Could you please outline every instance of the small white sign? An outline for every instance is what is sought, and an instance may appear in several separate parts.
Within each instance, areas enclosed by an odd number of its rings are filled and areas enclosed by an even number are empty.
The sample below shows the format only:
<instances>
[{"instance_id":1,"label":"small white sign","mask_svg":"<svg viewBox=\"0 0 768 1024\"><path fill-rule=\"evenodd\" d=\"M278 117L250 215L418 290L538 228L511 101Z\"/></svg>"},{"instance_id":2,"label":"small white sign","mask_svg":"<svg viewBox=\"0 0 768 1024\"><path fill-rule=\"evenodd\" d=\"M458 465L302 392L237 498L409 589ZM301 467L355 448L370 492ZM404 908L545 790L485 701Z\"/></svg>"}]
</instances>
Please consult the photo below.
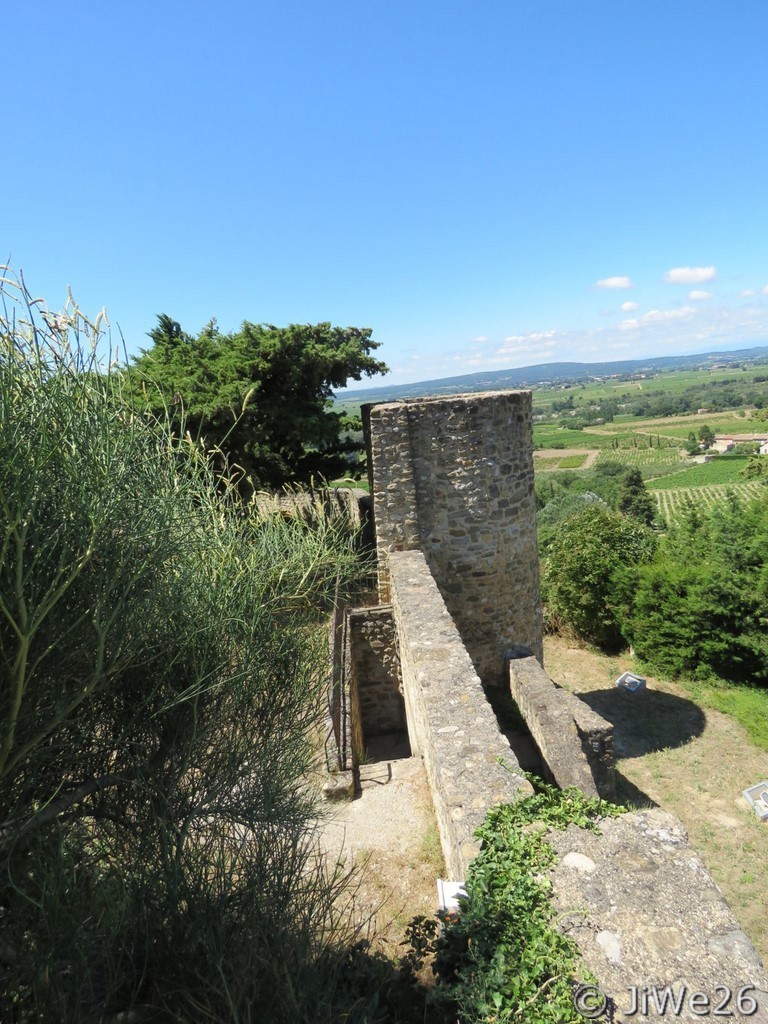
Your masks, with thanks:
<instances>
[{"instance_id":1,"label":"small white sign","mask_svg":"<svg viewBox=\"0 0 768 1024\"><path fill-rule=\"evenodd\" d=\"M444 913L452 914L456 914L460 911L459 898L467 896L464 886L464 882L452 881L437 879L438 902L439 910Z\"/></svg>"},{"instance_id":2,"label":"small white sign","mask_svg":"<svg viewBox=\"0 0 768 1024\"><path fill-rule=\"evenodd\" d=\"M764 821L768 820L768 780L756 784L742 791L742 794L753 809L760 820Z\"/></svg>"},{"instance_id":3,"label":"small white sign","mask_svg":"<svg viewBox=\"0 0 768 1024\"><path fill-rule=\"evenodd\" d=\"M644 689L646 685L646 679L632 672L626 671L616 681L616 685L621 688L631 693L635 693Z\"/></svg>"}]
</instances>

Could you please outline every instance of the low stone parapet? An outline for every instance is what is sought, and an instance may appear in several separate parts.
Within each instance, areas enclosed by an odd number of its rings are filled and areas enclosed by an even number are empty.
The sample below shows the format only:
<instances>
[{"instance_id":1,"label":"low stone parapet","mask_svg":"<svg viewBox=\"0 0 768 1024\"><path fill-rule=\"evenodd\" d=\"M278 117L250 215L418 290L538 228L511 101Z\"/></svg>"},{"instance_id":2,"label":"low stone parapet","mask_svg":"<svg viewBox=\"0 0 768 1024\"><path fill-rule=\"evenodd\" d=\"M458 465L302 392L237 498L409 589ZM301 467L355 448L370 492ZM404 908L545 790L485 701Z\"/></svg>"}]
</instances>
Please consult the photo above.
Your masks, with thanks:
<instances>
[{"instance_id":1,"label":"low stone parapet","mask_svg":"<svg viewBox=\"0 0 768 1024\"><path fill-rule=\"evenodd\" d=\"M612 740L613 726L574 695L555 685L534 656L512 657L508 663L510 691L517 705L554 781L562 788L576 786L589 796L608 798L615 796L615 771Z\"/></svg>"},{"instance_id":2,"label":"low stone parapet","mask_svg":"<svg viewBox=\"0 0 768 1024\"><path fill-rule=\"evenodd\" d=\"M421 551L390 552L388 558L394 619L398 641L411 751L422 756L429 779L446 866L451 878L463 880L468 865L480 848L473 835L490 807L532 794L532 789L500 729L471 660Z\"/></svg>"},{"instance_id":3,"label":"low stone parapet","mask_svg":"<svg viewBox=\"0 0 768 1024\"><path fill-rule=\"evenodd\" d=\"M603 799L616 800L616 772L613 740L614 726L577 696L562 688L556 687L561 698L568 703L580 738L582 747L588 762L599 794Z\"/></svg>"},{"instance_id":4,"label":"low stone parapet","mask_svg":"<svg viewBox=\"0 0 768 1024\"><path fill-rule=\"evenodd\" d=\"M352 651L350 689L353 718L357 724L355 736L357 757L363 753L366 738L406 731L405 712L391 605L348 610L347 615L347 639Z\"/></svg>"}]
</instances>

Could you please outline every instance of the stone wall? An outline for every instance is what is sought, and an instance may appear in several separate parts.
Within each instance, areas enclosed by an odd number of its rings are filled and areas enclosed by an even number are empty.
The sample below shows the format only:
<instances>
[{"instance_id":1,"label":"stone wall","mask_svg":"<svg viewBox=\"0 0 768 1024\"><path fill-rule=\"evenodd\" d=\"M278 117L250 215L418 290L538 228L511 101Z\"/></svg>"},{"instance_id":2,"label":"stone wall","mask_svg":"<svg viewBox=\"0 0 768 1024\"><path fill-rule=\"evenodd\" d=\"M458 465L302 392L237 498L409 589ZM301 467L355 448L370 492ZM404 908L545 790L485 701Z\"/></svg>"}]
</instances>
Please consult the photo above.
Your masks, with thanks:
<instances>
[{"instance_id":1,"label":"stone wall","mask_svg":"<svg viewBox=\"0 0 768 1024\"><path fill-rule=\"evenodd\" d=\"M530 392L509 391L372 406L364 416L369 425L369 477L373 499L382 599L388 597L390 553L421 549L484 685L504 685L505 652L516 643L526 644L542 661L542 634L533 478Z\"/></svg>"},{"instance_id":2,"label":"stone wall","mask_svg":"<svg viewBox=\"0 0 768 1024\"><path fill-rule=\"evenodd\" d=\"M490 807L532 792L496 720L468 654L421 552L390 552L389 566L395 627L398 639L410 743L413 754L423 758L431 789L446 866L450 877L461 881L479 848L473 834ZM509 768L499 763L501 758Z\"/></svg>"},{"instance_id":3,"label":"stone wall","mask_svg":"<svg viewBox=\"0 0 768 1024\"><path fill-rule=\"evenodd\" d=\"M381 596L391 599L411 748L424 759L449 877L461 880L478 849L473 833L493 805L532 793L486 699L483 685L504 683L507 675L506 653L521 644L534 653L509 663L513 693L557 783L609 796L613 783L611 726L578 699L555 686L541 667L541 632L529 392L502 392L364 408ZM571 828L547 835L558 859L551 875L557 920L576 939L585 962L622 1015L630 1012L630 986L675 985L717 996L716 985L758 987L759 1011L748 1019L768 1023L768 982L759 960L707 870L691 848L680 822L660 811L648 809L603 822L600 833ZM639 1014L637 1020L670 1019L671 1014Z\"/></svg>"},{"instance_id":4,"label":"stone wall","mask_svg":"<svg viewBox=\"0 0 768 1024\"><path fill-rule=\"evenodd\" d=\"M356 721L354 741L358 755L363 752L366 737L402 732L406 732L406 721L398 655L391 606L350 610L347 614L347 635L351 648L351 673L350 688L353 711L353 717Z\"/></svg>"},{"instance_id":5,"label":"stone wall","mask_svg":"<svg viewBox=\"0 0 768 1024\"><path fill-rule=\"evenodd\" d=\"M687 843L687 834L678 820L656 808L602 821L599 833L573 827L547 835L558 859L551 876L558 925L577 942L584 964L596 976L601 990L614 1004L601 1020L652 1021L723 1019L768 1023L768 979L758 956L700 858ZM667 987L675 998L683 997L682 1012L658 1013L652 990ZM753 1014L738 1013L737 994L744 986L755 986L750 994L758 1006ZM697 991L711 997L708 1011L701 1000L692 1014L685 1003ZM718 1014L713 1010L726 996L717 986L728 986L733 996ZM633 989L640 999L640 1012L632 1013ZM651 990L647 1009L642 1008L643 991Z\"/></svg>"},{"instance_id":6,"label":"stone wall","mask_svg":"<svg viewBox=\"0 0 768 1024\"><path fill-rule=\"evenodd\" d=\"M329 630L329 649L330 657L325 726L325 747L326 767L329 772L345 771L351 768L352 732L348 687L345 682L347 673L345 663L350 657L346 640L345 619L345 610L337 587Z\"/></svg>"},{"instance_id":7,"label":"stone wall","mask_svg":"<svg viewBox=\"0 0 768 1024\"><path fill-rule=\"evenodd\" d=\"M556 686L534 656L513 658L509 662L509 680L511 693L544 760L553 781L562 788L576 786L589 796L610 799L615 797L616 785L613 752L613 726L572 694Z\"/></svg>"}]
</instances>

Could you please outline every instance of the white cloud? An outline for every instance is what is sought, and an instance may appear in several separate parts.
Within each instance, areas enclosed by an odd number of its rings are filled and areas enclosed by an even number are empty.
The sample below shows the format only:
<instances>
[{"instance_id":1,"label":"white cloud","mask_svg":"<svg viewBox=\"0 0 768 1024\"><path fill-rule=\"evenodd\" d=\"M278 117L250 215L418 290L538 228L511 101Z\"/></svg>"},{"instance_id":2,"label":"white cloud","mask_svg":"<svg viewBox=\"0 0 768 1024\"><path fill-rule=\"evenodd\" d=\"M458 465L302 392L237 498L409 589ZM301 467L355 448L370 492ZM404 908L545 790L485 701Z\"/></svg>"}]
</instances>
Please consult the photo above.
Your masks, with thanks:
<instances>
[{"instance_id":1,"label":"white cloud","mask_svg":"<svg viewBox=\"0 0 768 1024\"><path fill-rule=\"evenodd\" d=\"M690 300L704 300L708 299L712 297L712 293L707 291L701 290L691 290L688 296Z\"/></svg>"},{"instance_id":2,"label":"white cloud","mask_svg":"<svg viewBox=\"0 0 768 1024\"><path fill-rule=\"evenodd\" d=\"M687 318L696 313L695 307L686 306L678 309L666 310L652 310L642 316L641 321L650 323L659 322L666 322L676 320L682 318Z\"/></svg>"},{"instance_id":3,"label":"white cloud","mask_svg":"<svg viewBox=\"0 0 768 1024\"><path fill-rule=\"evenodd\" d=\"M638 305L636 302L628 301L622 304L620 308L622 312L633 312L638 309Z\"/></svg>"},{"instance_id":4,"label":"white cloud","mask_svg":"<svg viewBox=\"0 0 768 1024\"><path fill-rule=\"evenodd\" d=\"M764 294L768 295L768 284L762 288L762 294Z\"/></svg>"},{"instance_id":5,"label":"white cloud","mask_svg":"<svg viewBox=\"0 0 768 1024\"><path fill-rule=\"evenodd\" d=\"M528 357L539 356L551 357L551 349L558 344L557 332L553 330L534 332L523 335L517 335L506 337L503 344L495 351L493 357L494 361L512 356L524 355Z\"/></svg>"},{"instance_id":6,"label":"white cloud","mask_svg":"<svg viewBox=\"0 0 768 1024\"><path fill-rule=\"evenodd\" d=\"M716 270L714 266L706 267L683 267L673 268L666 272L664 279L667 283L692 285L701 283L712 280L716 277Z\"/></svg>"},{"instance_id":7,"label":"white cloud","mask_svg":"<svg viewBox=\"0 0 768 1024\"><path fill-rule=\"evenodd\" d=\"M639 317L623 320L618 325L618 329L622 331L636 330L647 325L663 324L682 319L688 319L697 312L695 308L690 306L686 306L678 309L666 310L651 310Z\"/></svg>"},{"instance_id":8,"label":"white cloud","mask_svg":"<svg viewBox=\"0 0 768 1024\"><path fill-rule=\"evenodd\" d=\"M627 289L633 287L630 278L626 276L614 276L599 280L595 283L595 287L599 288L614 289Z\"/></svg>"},{"instance_id":9,"label":"white cloud","mask_svg":"<svg viewBox=\"0 0 768 1024\"><path fill-rule=\"evenodd\" d=\"M413 350L398 359L391 383L438 378L486 369L519 367L562 360L594 361L631 355L638 357L702 352L764 344L768 333L768 286L767 282L764 295L760 285L754 289L755 302L738 298L738 289L708 301L689 300L671 308L653 308L642 313L633 309L623 309L621 322L611 321L609 326L592 326L573 329L562 323L555 329L529 331L505 337L501 329L484 336L474 336L470 328L464 340L451 349L436 346L418 347L419 362L413 361ZM621 302L613 301L614 317Z\"/></svg>"},{"instance_id":10,"label":"white cloud","mask_svg":"<svg viewBox=\"0 0 768 1024\"><path fill-rule=\"evenodd\" d=\"M749 289L745 289L740 292L740 296L743 297L750 297L754 296L755 292L753 290Z\"/></svg>"},{"instance_id":11,"label":"white cloud","mask_svg":"<svg viewBox=\"0 0 768 1024\"><path fill-rule=\"evenodd\" d=\"M510 336L504 339L506 343L527 343L545 341L546 344L551 344L555 342L546 339L553 339L556 332L551 330L540 332L533 332L525 335Z\"/></svg>"}]
</instances>

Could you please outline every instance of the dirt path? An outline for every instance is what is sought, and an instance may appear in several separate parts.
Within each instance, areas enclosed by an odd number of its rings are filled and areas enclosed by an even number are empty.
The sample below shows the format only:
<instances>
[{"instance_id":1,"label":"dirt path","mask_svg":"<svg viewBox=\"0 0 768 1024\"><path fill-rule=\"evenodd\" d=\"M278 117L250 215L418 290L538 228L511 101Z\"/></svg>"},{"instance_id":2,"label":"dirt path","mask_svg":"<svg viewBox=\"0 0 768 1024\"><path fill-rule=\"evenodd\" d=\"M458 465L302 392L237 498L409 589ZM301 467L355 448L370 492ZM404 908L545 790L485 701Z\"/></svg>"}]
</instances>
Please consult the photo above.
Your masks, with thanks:
<instances>
[{"instance_id":1,"label":"dirt path","mask_svg":"<svg viewBox=\"0 0 768 1024\"><path fill-rule=\"evenodd\" d=\"M437 909L436 879L444 876L442 854L428 785L421 757L401 757L402 751L384 750L383 758L361 766L361 793L354 801L328 805L321 840L326 855L357 873L354 907L357 920L370 922L367 935L374 947L395 958L403 955L402 944L408 922L416 915L432 915Z\"/></svg>"},{"instance_id":2,"label":"dirt path","mask_svg":"<svg viewBox=\"0 0 768 1024\"><path fill-rule=\"evenodd\" d=\"M536 449L534 452L534 467L539 459L561 459L573 455L585 455L586 457L582 465L577 468L581 470L591 468L600 453L600 449L576 448L570 448L566 449Z\"/></svg>"},{"instance_id":3,"label":"dirt path","mask_svg":"<svg viewBox=\"0 0 768 1024\"><path fill-rule=\"evenodd\" d=\"M765 893L768 880L768 823L760 823L741 795L743 789L768 777L768 754L752 745L743 728L731 718L716 711L699 709L682 686L649 677L646 691L632 697L614 686L620 672L633 667L630 657L611 658L575 647L560 638L545 638L545 667L555 681L582 696L592 707L615 725L615 745L623 800L640 806L655 803L679 817L689 833L691 842L703 858L764 961L768 962L768 918Z\"/></svg>"}]
</instances>

